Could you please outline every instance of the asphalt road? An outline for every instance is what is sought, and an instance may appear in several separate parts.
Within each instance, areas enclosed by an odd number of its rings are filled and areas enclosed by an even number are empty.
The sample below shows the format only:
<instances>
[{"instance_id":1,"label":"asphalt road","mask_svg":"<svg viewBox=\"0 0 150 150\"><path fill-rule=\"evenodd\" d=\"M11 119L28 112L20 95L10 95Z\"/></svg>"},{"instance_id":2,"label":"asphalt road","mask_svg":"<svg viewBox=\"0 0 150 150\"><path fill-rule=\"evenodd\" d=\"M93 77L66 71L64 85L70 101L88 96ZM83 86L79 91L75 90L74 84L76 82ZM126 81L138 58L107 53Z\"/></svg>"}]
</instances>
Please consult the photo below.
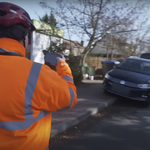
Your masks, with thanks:
<instances>
[{"instance_id":1,"label":"asphalt road","mask_svg":"<svg viewBox=\"0 0 150 150\"><path fill-rule=\"evenodd\" d=\"M50 150L150 150L150 108L145 106L142 102L133 101L125 99L119 98L116 103L112 106L101 112L87 119L76 126L71 128L59 135L55 137L50 140Z\"/></svg>"}]
</instances>

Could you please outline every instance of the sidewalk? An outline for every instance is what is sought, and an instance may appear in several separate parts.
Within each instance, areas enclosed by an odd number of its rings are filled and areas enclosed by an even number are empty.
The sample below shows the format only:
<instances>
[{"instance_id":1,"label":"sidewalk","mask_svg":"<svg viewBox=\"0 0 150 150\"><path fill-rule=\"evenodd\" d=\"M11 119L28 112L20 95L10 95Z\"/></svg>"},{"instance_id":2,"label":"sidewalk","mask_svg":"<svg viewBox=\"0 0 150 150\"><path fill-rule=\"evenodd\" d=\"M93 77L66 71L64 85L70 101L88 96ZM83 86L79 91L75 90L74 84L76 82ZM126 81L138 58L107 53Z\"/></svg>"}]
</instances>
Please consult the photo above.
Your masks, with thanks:
<instances>
[{"instance_id":1,"label":"sidewalk","mask_svg":"<svg viewBox=\"0 0 150 150\"><path fill-rule=\"evenodd\" d=\"M85 119L91 115L95 114L100 110L114 103L115 99L115 98L111 96L104 93L102 87L102 81L98 80L93 80L95 81L86 80L88 81L83 81L83 83L78 89L77 87L78 100L78 104L74 107L71 109L66 109L55 112L53 112L52 117L52 127L51 136L54 136L65 130L70 127L76 124Z\"/></svg>"}]
</instances>

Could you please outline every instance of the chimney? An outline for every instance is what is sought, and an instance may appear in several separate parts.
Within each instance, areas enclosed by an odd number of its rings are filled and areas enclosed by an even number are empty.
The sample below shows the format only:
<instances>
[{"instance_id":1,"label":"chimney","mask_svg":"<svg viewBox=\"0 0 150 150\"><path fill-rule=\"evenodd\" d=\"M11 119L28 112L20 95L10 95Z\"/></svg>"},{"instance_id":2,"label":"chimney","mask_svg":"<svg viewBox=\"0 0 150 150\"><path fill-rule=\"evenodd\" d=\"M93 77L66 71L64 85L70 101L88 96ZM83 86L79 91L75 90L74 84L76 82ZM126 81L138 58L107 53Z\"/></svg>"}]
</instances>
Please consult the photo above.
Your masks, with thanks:
<instances>
[{"instance_id":1,"label":"chimney","mask_svg":"<svg viewBox=\"0 0 150 150\"><path fill-rule=\"evenodd\" d=\"M81 44L83 48L84 46L84 41L81 41Z\"/></svg>"}]
</instances>

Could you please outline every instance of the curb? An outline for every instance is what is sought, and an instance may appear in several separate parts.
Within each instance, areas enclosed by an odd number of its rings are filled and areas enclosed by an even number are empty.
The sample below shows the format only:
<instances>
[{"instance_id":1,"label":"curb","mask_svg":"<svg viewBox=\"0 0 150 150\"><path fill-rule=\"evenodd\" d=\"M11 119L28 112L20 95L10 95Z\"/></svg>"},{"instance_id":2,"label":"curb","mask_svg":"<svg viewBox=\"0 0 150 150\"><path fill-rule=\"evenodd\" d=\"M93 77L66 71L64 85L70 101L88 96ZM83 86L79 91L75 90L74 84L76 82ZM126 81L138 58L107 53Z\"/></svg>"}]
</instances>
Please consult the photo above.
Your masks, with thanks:
<instances>
[{"instance_id":1,"label":"curb","mask_svg":"<svg viewBox=\"0 0 150 150\"><path fill-rule=\"evenodd\" d=\"M90 116L91 116L97 113L101 110L113 104L116 100L116 98L115 98L111 100L106 103L103 103L98 106L94 108L91 108L87 111L78 115L76 118L71 118L64 122L60 123L57 125L55 125L55 128L51 130L51 137L53 137L58 134L73 126L77 124L83 120L89 117Z\"/></svg>"}]
</instances>

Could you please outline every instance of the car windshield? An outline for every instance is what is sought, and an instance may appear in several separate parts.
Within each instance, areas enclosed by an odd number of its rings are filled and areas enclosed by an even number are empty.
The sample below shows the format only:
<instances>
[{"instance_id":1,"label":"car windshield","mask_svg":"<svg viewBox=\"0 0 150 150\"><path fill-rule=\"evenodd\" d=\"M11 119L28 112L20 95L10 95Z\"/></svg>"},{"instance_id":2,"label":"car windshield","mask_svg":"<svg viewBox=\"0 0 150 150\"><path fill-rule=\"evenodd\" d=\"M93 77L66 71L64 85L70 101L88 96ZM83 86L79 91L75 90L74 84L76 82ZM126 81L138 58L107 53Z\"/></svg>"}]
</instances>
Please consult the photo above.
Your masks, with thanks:
<instances>
[{"instance_id":1,"label":"car windshield","mask_svg":"<svg viewBox=\"0 0 150 150\"><path fill-rule=\"evenodd\" d=\"M123 61L118 67L118 68L131 71L140 73L145 74L146 74L150 75L150 62L143 60L129 59L127 59Z\"/></svg>"}]
</instances>

